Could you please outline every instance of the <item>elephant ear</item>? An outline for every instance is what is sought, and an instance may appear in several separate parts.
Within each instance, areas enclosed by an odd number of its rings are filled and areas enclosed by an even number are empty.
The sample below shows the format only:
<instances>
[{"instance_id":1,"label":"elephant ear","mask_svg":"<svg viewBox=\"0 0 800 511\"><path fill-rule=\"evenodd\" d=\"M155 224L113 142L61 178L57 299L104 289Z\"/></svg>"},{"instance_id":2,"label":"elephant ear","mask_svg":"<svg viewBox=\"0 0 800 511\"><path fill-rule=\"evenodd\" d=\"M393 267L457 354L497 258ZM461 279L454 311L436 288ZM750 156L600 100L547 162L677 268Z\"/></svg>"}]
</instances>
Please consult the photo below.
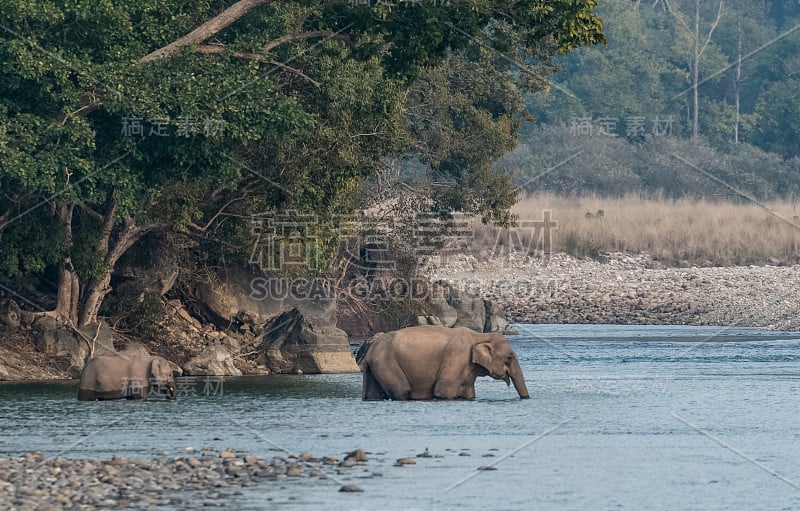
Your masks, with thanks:
<instances>
[{"instance_id":1,"label":"elephant ear","mask_svg":"<svg viewBox=\"0 0 800 511\"><path fill-rule=\"evenodd\" d=\"M482 342L475 345L472 349L471 361L483 367L489 371L491 371L492 359L492 355L491 344L488 342Z\"/></svg>"}]
</instances>

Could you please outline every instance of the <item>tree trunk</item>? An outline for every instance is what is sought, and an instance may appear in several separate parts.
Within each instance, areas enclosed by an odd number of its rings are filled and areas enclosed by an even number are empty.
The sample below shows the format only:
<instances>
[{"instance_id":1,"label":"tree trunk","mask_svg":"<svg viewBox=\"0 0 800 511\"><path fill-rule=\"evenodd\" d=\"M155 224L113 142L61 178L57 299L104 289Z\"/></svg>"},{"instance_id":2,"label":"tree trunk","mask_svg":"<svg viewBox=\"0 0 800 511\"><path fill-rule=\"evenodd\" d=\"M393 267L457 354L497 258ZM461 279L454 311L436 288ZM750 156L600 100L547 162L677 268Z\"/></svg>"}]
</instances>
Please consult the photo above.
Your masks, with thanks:
<instances>
[{"instance_id":1,"label":"tree trunk","mask_svg":"<svg viewBox=\"0 0 800 511\"><path fill-rule=\"evenodd\" d=\"M60 202L56 206L56 215L65 232L65 249L67 253L63 261L59 276L56 306L52 313L55 317L60 317L71 323L76 322L80 288L79 281L72 265L70 253L72 248L72 224L74 205Z\"/></svg>"},{"instance_id":2,"label":"tree trunk","mask_svg":"<svg viewBox=\"0 0 800 511\"><path fill-rule=\"evenodd\" d=\"M664 0L665 7L681 24L693 39L693 56L689 59L692 84L691 88L693 95L693 109L691 123L692 140L698 138L699 134L699 60L705 51L720 20L723 13L724 0L720 0L716 17L709 29L705 43L701 46L700 39L700 0L695 0L695 18L694 29L691 29L687 23L673 10L668 0Z\"/></svg>"},{"instance_id":3,"label":"tree trunk","mask_svg":"<svg viewBox=\"0 0 800 511\"><path fill-rule=\"evenodd\" d=\"M104 276L99 279L91 279L86 289L86 298L82 306L78 326L83 326L92 324L96 322L99 310L105 297L111 290L110 284L111 276L111 272L107 270Z\"/></svg>"},{"instance_id":4,"label":"tree trunk","mask_svg":"<svg viewBox=\"0 0 800 511\"><path fill-rule=\"evenodd\" d=\"M173 42L139 59L139 64L144 63L171 55L177 53L184 46L201 43L224 29L257 7L268 3L272 0L240 0L235 3L213 18L209 20L188 34Z\"/></svg>"},{"instance_id":5,"label":"tree trunk","mask_svg":"<svg viewBox=\"0 0 800 511\"><path fill-rule=\"evenodd\" d=\"M742 30L741 21L738 24L738 45L737 62L736 77L734 81L735 103L735 113L734 136L735 145L739 143L740 111L740 87L741 79L742 57Z\"/></svg>"},{"instance_id":6,"label":"tree trunk","mask_svg":"<svg viewBox=\"0 0 800 511\"><path fill-rule=\"evenodd\" d=\"M116 211L116 203L112 198L112 203L104 218L103 231L97 246L98 253L103 256L104 263L103 276L92 278L86 288L86 294L80 310L79 327L95 323L104 299L112 289L110 285L111 275L119 259L135 242L139 240L146 231L137 226L133 218L126 218L120 231L112 238L112 233Z\"/></svg>"},{"instance_id":7,"label":"tree trunk","mask_svg":"<svg viewBox=\"0 0 800 511\"><path fill-rule=\"evenodd\" d=\"M695 0L695 21L694 44L694 59L692 72L693 104L692 135L692 139L697 139L699 132L699 70L700 48L699 36L700 34L700 0Z\"/></svg>"}]
</instances>

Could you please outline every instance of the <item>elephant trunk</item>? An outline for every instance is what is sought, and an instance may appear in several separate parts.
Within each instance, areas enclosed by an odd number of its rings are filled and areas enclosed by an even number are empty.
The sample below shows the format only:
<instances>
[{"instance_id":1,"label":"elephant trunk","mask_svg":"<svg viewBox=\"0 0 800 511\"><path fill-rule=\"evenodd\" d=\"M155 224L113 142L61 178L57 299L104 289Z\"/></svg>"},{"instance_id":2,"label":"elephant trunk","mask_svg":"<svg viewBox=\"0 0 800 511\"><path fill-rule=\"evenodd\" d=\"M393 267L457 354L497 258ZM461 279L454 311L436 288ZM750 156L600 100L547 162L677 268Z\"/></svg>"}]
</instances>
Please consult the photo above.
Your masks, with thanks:
<instances>
[{"instance_id":1,"label":"elephant trunk","mask_svg":"<svg viewBox=\"0 0 800 511\"><path fill-rule=\"evenodd\" d=\"M509 375L520 398L524 399L528 399L529 397L528 391L525 382L523 374L520 366L518 360L514 359L509 369Z\"/></svg>"}]
</instances>

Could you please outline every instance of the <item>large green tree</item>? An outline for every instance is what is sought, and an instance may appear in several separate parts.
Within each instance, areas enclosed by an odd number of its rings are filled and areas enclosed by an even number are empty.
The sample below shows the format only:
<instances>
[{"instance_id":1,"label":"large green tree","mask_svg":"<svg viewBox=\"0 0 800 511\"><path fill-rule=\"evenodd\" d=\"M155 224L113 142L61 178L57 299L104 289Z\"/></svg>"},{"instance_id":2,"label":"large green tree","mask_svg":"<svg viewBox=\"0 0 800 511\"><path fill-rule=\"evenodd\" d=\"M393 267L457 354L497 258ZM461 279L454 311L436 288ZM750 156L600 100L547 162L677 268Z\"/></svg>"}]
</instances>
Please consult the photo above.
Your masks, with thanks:
<instances>
[{"instance_id":1,"label":"large green tree","mask_svg":"<svg viewBox=\"0 0 800 511\"><path fill-rule=\"evenodd\" d=\"M410 148L413 134L406 122L405 99L410 86L448 57L484 37L492 23L502 23L512 37L490 37L485 44L497 46L512 44L514 52L564 52L603 40L600 20L593 13L596 0L406 2L368 6L346 1L303 1L241 0L234 2L151 0L130 3L76 0L0 0L0 266L6 275L54 269L58 291L53 313L79 326L94 322L110 286L111 274L119 258L147 232L157 229L206 234L235 208L291 208L323 214L348 210L360 182L374 173L386 158L400 156ZM476 194L487 180L461 176L458 185ZM470 201L450 201L449 207L469 209ZM485 164L463 170L467 173L485 171Z\"/></svg>"}]
</instances>

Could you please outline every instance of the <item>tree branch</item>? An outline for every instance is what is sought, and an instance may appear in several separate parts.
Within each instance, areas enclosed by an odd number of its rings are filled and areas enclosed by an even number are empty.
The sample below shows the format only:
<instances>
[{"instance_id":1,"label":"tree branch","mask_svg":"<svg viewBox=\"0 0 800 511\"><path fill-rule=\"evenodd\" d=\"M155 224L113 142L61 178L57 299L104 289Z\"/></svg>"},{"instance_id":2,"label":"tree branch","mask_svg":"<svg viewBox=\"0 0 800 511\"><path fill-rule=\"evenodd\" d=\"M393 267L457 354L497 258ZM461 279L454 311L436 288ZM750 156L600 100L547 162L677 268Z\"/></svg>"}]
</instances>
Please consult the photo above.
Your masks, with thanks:
<instances>
[{"instance_id":1,"label":"tree branch","mask_svg":"<svg viewBox=\"0 0 800 511\"><path fill-rule=\"evenodd\" d=\"M193 223L191 225L192 227L201 232L205 232L222 213L232 204L239 201L243 200L247 198L246 194L245 196L238 197L230 200L217 211L206 224L205 226L199 226Z\"/></svg>"},{"instance_id":2,"label":"tree branch","mask_svg":"<svg viewBox=\"0 0 800 511\"><path fill-rule=\"evenodd\" d=\"M712 35L717 26L720 21L723 11L723 0L720 0L718 12L716 17L710 28L707 39L700 52L699 54L701 57L704 52L709 44L711 40Z\"/></svg>"},{"instance_id":3,"label":"tree branch","mask_svg":"<svg viewBox=\"0 0 800 511\"><path fill-rule=\"evenodd\" d=\"M352 46L352 42L348 36L328 31L311 31L311 32L288 34L280 37L268 43L263 49L264 53L267 53L278 46L287 42L318 37L322 37L330 39L337 39L343 41Z\"/></svg>"},{"instance_id":4,"label":"tree branch","mask_svg":"<svg viewBox=\"0 0 800 511\"><path fill-rule=\"evenodd\" d=\"M297 75L305 79L317 88L321 88L321 83L308 76L298 69L276 61L268 61L264 55L254 53L234 51L230 53L235 57L248 60L263 61ZM200 45L196 47L198 52L206 54L220 54L225 51L225 47L221 45Z\"/></svg>"},{"instance_id":5,"label":"tree branch","mask_svg":"<svg viewBox=\"0 0 800 511\"><path fill-rule=\"evenodd\" d=\"M272 0L240 0L219 14L201 25L190 33L143 57L138 62L139 64L146 63L158 59L166 57L178 52L184 46L200 43L215 35L257 7L268 3Z\"/></svg>"},{"instance_id":6,"label":"tree branch","mask_svg":"<svg viewBox=\"0 0 800 511\"><path fill-rule=\"evenodd\" d=\"M668 0L662 0L670 13L681 23L692 38L696 40L696 36L694 33L689 27L685 21L674 12Z\"/></svg>"}]
</instances>

